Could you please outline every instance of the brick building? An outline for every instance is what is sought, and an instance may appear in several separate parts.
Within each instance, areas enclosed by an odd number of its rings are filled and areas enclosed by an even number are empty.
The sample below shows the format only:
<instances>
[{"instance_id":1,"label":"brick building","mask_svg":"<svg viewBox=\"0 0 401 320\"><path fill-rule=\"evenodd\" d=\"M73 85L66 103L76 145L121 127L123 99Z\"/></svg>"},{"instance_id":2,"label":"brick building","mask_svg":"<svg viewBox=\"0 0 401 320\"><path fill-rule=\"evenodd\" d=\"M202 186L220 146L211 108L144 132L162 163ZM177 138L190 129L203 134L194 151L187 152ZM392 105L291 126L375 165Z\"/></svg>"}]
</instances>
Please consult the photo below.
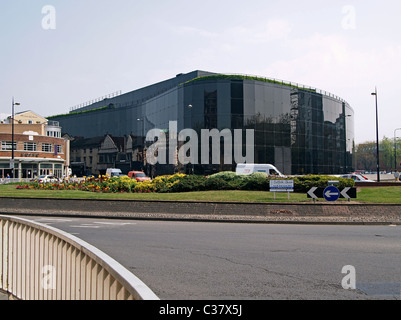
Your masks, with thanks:
<instances>
[{"instance_id":1,"label":"brick building","mask_svg":"<svg viewBox=\"0 0 401 320\"><path fill-rule=\"evenodd\" d=\"M60 124L55 121L49 121L31 111L26 111L15 114L14 119L14 138L12 132L12 116L0 122L0 141L1 145L0 154L0 178L9 176L13 178L12 160L12 151L13 145L12 141L14 140L14 168L15 178L33 178L39 175L45 175L52 174L61 177L68 174L69 164L69 141L68 136L62 137Z\"/></svg>"}]
</instances>

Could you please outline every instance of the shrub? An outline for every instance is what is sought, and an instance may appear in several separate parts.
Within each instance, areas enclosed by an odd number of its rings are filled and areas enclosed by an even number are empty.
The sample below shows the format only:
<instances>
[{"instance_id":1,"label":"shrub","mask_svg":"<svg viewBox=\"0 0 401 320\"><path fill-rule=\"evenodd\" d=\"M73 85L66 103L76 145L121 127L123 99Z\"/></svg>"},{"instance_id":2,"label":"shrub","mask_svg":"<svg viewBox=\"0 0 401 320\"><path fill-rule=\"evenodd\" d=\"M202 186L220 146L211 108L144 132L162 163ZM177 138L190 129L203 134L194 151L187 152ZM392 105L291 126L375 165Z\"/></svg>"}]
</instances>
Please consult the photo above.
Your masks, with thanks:
<instances>
[{"instance_id":1,"label":"shrub","mask_svg":"<svg viewBox=\"0 0 401 320\"><path fill-rule=\"evenodd\" d=\"M229 190L233 189L233 186L234 182L232 181L228 181L221 177L216 177L210 178L210 177L206 179L205 186L206 190Z\"/></svg>"},{"instance_id":2,"label":"shrub","mask_svg":"<svg viewBox=\"0 0 401 320\"><path fill-rule=\"evenodd\" d=\"M208 177L206 186L208 190L242 190L244 182L248 176L242 175L237 175L235 172L227 171L226 172L222 172L214 174Z\"/></svg>"},{"instance_id":3,"label":"shrub","mask_svg":"<svg viewBox=\"0 0 401 320\"><path fill-rule=\"evenodd\" d=\"M172 186L179 182L182 179L187 176L184 174L176 174L172 175L169 175L159 176L155 178L151 181L155 191L161 193L166 193L171 191Z\"/></svg>"},{"instance_id":4,"label":"shrub","mask_svg":"<svg viewBox=\"0 0 401 320\"><path fill-rule=\"evenodd\" d=\"M269 177L266 173L252 173L254 174L244 176L242 177L242 181L240 186L241 190L245 190L264 191L268 191L269 189L270 178Z\"/></svg>"},{"instance_id":5,"label":"shrub","mask_svg":"<svg viewBox=\"0 0 401 320\"><path fill-rule=\"evenodd\" d=\"M155 188L151 181L143 181L141 182L136 184L133 190L133 192L144 193L155 192Z\"/></svg>"},{"instance_id":6,"label":"shrub","mask_svg":"<svg viewBox=\"0 0 401 320\"><path fill-rule=\"evenodd\" d=\"M203 176L195 175L187 175L175 181L170 185L169 190L171 192L185 192L198 191L202 191L206 189L206 184L207 178Z\"/></svg>"},{"instance_id":7,"label":"shrub","mask_svg":"<svg viewBox=\"0 0 401 320\"><path fill-rule=\"evenodd\" d=\"M306 193L313 187L325 188L328 186L328 182L334 180L340 183L336 186L340 189L347 187L354 187L355 181L351 179L337 178L337 177L321 175L308 175L304 176L301 176L293 178L294 182L294 191L301 193Z\"/></svg>"},{"instance_id":8,"label":"shrub","mask_svg":"<svg viewBox=\"0 0 401 320\"><path fill-rule=\"evenodd\" d=\"M229 171L223 171L225 172L221 172L213 174L208 177L208 179L222 179L226 181L231 181L237 179L239 176L235 172Z\"/></svg>"}]
</instances>

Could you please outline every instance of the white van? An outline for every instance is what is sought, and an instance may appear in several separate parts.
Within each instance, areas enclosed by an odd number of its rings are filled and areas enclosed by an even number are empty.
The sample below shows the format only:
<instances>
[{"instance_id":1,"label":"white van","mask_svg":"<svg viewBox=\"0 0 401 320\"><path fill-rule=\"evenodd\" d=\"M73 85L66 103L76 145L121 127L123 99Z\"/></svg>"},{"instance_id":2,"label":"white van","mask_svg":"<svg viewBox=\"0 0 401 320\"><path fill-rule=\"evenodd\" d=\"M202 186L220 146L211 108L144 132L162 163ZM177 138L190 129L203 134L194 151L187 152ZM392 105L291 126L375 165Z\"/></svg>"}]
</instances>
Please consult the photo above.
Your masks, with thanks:
<instances>
[{"instance_id":1,"label":"white van","mask_svg":"<svg viewBox=\"0 0 401 320\"><path fill-rule=\"evenodd\" d=\"M112 168L108 168L106 171L106 175L108 175L110 177L118 177L122 175L122 173L121 169Z\"/></svg>"},{"instance_id":2,"label":"white van","mask_svg":"<svg viewBox=\"0 0 401 320\"><path fill-rule=\"evenodd\" d=\"M271 176L275 175L273 176L285 177L276 167L270 164L249 164L245 163L247 164L237 164L236 170L236 174L241 175L248 175L257 172L262 172L266 173Z\"/></svg>"}]
</instances>

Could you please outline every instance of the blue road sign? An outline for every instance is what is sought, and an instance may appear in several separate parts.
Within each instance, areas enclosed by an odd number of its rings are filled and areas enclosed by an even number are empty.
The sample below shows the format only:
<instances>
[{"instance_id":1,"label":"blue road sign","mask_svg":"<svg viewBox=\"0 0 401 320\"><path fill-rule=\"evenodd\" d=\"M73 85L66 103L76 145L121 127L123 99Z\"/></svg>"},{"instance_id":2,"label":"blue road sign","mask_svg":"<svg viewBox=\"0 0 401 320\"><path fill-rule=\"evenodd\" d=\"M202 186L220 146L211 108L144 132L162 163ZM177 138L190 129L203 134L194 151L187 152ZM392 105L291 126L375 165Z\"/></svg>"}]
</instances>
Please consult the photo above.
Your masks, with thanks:
<instances>
[{"instance_id":1,"label":"blue road sign","mask_svg":"<svg viewBox=\"0 0 401 320\"><path fill-rule=\"evenodd\" d=\"M328 201L336 201L338 200L340 196L340 192L339 189L333 186L330 186L325 189L323 194L325 199Z\"/></svg>"}]
</instances>

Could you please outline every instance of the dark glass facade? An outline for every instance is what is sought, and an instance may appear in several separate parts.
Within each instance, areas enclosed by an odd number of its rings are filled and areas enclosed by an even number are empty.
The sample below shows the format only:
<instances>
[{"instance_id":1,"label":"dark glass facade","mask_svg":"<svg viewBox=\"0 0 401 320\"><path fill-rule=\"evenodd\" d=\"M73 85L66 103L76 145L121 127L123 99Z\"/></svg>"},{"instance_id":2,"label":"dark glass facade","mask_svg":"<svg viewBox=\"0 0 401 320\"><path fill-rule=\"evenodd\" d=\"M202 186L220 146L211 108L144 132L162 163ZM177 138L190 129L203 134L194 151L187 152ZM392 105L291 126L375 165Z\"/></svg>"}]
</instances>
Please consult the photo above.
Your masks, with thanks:
<instances>
[{"instance_id":1,"label":"dark glass facade","mask_svg":"<svg viewBox=\"0 0 401 320\"><path fill-rule=\"evenodd\" d=\"M339 174L352 171L354 134L354 112L348 103L337 97L312 89L306 89L293 85L243 77L220 76L205 72L193 72L180 79L175 78L165 82L167 86L158 86L157 93L151 86L107 101L108 108L97 111L71 115L67 117L53 117L69 135L83 136L87 138L109 134L116 136L133 135L142 137L150 130L156 128L168 130L170 121L177 121L179 131L185 128L194 129L200 138L200 129L242 129L245 143L245 130L254 129L254 163L272 163L284 174ZM235 170L236 163L230 165L195 165L196 173L208 173L224 170ZM142 99L136 99L135 94L140 91ZM99 108L99 103L91 108Z\"/></svg>"}]
</instances>

